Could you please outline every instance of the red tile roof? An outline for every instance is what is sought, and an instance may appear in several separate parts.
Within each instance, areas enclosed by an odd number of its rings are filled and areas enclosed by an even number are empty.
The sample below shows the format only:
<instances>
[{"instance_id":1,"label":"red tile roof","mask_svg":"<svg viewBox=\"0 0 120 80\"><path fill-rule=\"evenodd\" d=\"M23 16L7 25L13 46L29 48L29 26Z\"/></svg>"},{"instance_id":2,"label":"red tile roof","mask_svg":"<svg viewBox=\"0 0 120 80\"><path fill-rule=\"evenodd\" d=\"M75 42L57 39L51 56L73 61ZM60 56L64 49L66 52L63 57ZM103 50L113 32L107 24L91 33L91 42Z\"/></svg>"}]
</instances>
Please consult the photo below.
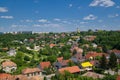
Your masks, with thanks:
<instances>
[{"instance_id":1,"label":"red tile roof","mask_svg":"<svg viewBox=\"0 0 120 80\"><path fill-rule=\"evenodd\" d=\"M115 49L113 50L111 51L115 53L120 53L120 50Z\"/></svg>"},{"instance_id":2,"label":"red tile roof","mask_svg":"<svg viewBox=\"0 0 120 80\"><path fill-rule=\"evenodd\" d=\"M22 73L22 74L26 74L31 73L38 72L42 71L38 68L27 68L23 70Z\"/></svg>"},{"instance_id":3,"label":"red tile roof","mask_svg":"<svg viewBox=\"0 0 120 80\"><path fill-rule=\"evenodd\" d=\"M116 77L118 78L115 80L120 80L120 75Z\"/></svg>"},{"instance_id":4,"label":"red tile roof","mask_svg":"<svg viewBox=\"0 0 120 80\"><path fill-rule=\"evenodd\" d=\"M41 69L47 68L51 66L51 64L48 60L48 62L40 62L40 65Z\"/></svg>"},{"instance_id":5,"label":"red tile roof","mask_svg":"<svg viewBox=\"0 0 120 80\"><path fill-rule=\"evenodd\" d=\"M14 62L10 61L6 61L2 63L2 67L4 68L5 67L16 67L17 66Z\"/></svg>"},{"instance_id":6,"label":"red tile roof","mask_svg":"<svg viewBox=\"0 0 120 80\"><path fill-rule=\"evenodd\" d=\"M51 49L53 47L57 45L55 44L50 44L51 45L49 45Z\"/></svg>"},{"instance_id":7,"label":"red tile roof","mask_svg":"<svg viewBox=\"0 0 120 80\"><path fill-rule=\"evenodd\" d=\"M63 60L63 57L60 57L58 58L57 59L58 62Z\"/></svg>"},{"instance_id":8,"label":"red tile roof","mask_svg":"<svg viewBox=\"0 0 120 80\"><path fill-rule=\"evenodd\" d=\"M13 76L9 74L4 73L0 73L0 80L13 80Z\"/></svg>"},{"instance_id":9,"label":"red tile roof","mask_svg":"<svg viewBox=\"0 0 120 80\"><path fill-rule=\"evenodd\" d=\"M85 57L86 59L90 59L88 58L92 57L94 58L98 56L102 57L103 54L106 56L108 56L104 53L100 53L94 52L88 52Z\"/></svg>"},{"instance_id":10,"label":"red tile roof","mask_svg":"<svg viewBox=\"0 0 120 80\"><path fill-rule=\"evenodd\" d=\"M59 69L60 74L61 73L64 73L64 71L67 71L71 73L75 73L80 72L80 70L78 66L73 66L71 67L67 67Z\"/></svg>"}]
</instances>

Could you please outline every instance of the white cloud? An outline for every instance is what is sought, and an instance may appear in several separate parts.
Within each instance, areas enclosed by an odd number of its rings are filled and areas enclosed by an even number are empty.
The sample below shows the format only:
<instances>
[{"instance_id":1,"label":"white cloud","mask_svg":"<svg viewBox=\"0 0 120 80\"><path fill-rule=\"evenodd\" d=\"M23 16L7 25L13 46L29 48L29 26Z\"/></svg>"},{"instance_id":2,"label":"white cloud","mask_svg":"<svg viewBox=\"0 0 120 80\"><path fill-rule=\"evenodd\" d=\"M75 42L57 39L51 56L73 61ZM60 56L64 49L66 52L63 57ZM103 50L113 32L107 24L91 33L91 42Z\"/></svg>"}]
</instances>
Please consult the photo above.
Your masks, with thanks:
<instances>
[{"instance_id":1,"label":"white cloud","mask_svg":"<svg viewBox=\"0 0 120 80\"><path fill-rule=\"evenodd\" d=\"M111 0L93 0L93 2L88 6L94 6L92 7L96 6L109 7L114 6L115 2L114 2Z\"/></svg>"},{"instance_id":2,"label":"white cloud","mask_svg":"<svg viewBox=\"0 0 120 80\"><path fill-rule=\"evenodd\" d=\"M32 26L37 27L52 27L53 28L60 27L60 24L51 23L49 24L35 24Z\"/></svg>"},{"instance_id":3,"label":"white cloud","mask_svg":"<svg viewBox=\"0 0 120 80\"><path fill-rule=\"evenodd\" d=\"M12 28L16 28L21 27L19 28L23 27L26 27L26 25L24 25L12 24L11 26Z\"/></svg>"},{"instance_id":4,"label":"white cloud","mask_svg":"<svg viewBox=\"0 0 120 80\"><path fill-rule=\"evenodd\" d=\"M8 12L7 8L5 7L0 7L0 12Z\"/></svg>"},{"instance_id":5,"label":"white cloud","mask_svg":"<svg viewBox=\"0 0 120 80\"><path fill-rule=\"evenodd\" d=\"M72 7L73 5L74 4L69 4L69 7Z\"/></svg>"},{"instance_id":6,"label":"white cloud","mask_svg":"<svg viewBox=\"0 0 120 80\"><path fill-rule=\"evenodd\" d=\"M95 20L97 17L91 14L83 18L83 20Z\"/></svg>"},{"instance_id":7,"label":"white cloud","mask_svg":"<svg viewBox=\"0 0 120 80\"><path fill-rule=\"evenodd\" d=\"M0 18L7 19L13 19L15 17L11 16L0 16Z\"/></svg>"},{"instance_id":8,"label":"white cloud","mask_svg":"<svg viewBox=\"0 0 120 80\"><path fill-rule=\"evenodd\" d=\"M55 18L54 21L61 21L61 19Z\"/></svg>"},{"instance_id":9,"label":"white cloud","mask_svg":"<svg viewBox=\"0 0 120 80\"><path fill-rule=\"evenodd\" d=\"M37 21L43 23L49 22L48 21L47 19L41 19Z\"/></svg>"},{"instance_id":10,"label":"white cloud","mask_svg":"<svg viewBox=\"0 0 120 80\"><path fill-rule=\"evenodd\" d=\"M61 22L65 23L63 24L71 24L71 22L65 20Z\"/></svg>"},{"instance_id":11,"label":"white cloud","mask_svg":"<svg viewBox=\"0 0 120 80\"><path fill-rule=\"evenodd\" d=\"M80 22L80 24L85 24L89 22L87 22Z\"/></svg>"},{"instance_id":12,"label":"white cloud","mask_svg":"<svg viewBox=\"0 0 120 80\"><path fill-rule=\"evenodd\" d=\"M109 18L114 18L119 16L119 14L116 14L112 15L108 15Z\"/></svg>"}]
</instances>

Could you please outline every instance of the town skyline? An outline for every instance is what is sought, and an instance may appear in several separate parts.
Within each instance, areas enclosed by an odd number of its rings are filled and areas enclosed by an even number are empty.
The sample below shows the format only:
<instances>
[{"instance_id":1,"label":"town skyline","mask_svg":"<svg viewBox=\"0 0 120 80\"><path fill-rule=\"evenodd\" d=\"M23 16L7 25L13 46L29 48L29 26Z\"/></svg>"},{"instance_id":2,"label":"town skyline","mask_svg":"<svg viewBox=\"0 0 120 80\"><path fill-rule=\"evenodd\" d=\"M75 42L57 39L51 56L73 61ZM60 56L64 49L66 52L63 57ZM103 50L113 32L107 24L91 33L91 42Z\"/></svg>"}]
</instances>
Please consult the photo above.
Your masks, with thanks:
<instances>
[{"instance_id":1,"label":"town skyline","mask_svg":"<svg viewBox=\"0 0 120 80\"><path fill-rule=\"evenodd\" d=\"M88 0L84 1L80 0L51 0L53 1L47 0L11 0L13 1L5 0L0 0L0 32L5 32L24 31L45 32L65 32L74 31L78 28L83 31L86 31L90 29L94 30L98 29L103 30L120 30L120 22L119 24L120 18L120 1L116 0Z\"/></svg>"}]
</instances>

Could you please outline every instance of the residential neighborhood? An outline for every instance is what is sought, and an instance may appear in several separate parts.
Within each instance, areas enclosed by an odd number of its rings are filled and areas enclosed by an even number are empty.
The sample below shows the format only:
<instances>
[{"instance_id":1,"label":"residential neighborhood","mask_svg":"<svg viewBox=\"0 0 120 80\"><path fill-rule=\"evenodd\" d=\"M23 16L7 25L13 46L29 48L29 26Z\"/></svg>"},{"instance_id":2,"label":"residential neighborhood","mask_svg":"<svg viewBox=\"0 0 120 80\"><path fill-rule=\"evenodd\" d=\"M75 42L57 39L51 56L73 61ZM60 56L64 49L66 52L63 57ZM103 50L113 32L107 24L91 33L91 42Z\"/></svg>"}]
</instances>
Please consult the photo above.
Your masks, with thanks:
<instances>
[{"instance_id":1,"label":"residential neighborhood","mask_svg":"<svg viewBox=\"0 0 120 80\"><path fill-rule=\"evenodd\" d=\"M101 32L93 32L91 35L97 36L93 38L95 39L90 40L88 39L92 37L88 37L85 40L86 36L90 32L82 32L78 33L76 30L76 32L62 33L54 33L28 34L1 34L0 37L0 41L1 41L0 48L1 46L0 53L1 56L0 61L0 80L51 80L59 80L61 79L66 80L66 78L70 79L82 79L84 80L86 76L88 80L107 80L112 77L115 78L110 80L119 80L120 70L120 64L119 55L120 51L119 47L115 47L109 44L109 48L106 43L103 45L96 41L99 39L99 34L101 34ZM104 35L109 35L107 34L111 33L111 37L108 38L110 38L115 34L120 34L120 33L116 31L112 32L108 31L103 31L103 33L107 33ZM4 41L2 41L1 42L2 38L6 38L6 40L5 41L6 43L7 44L2 44ZM39 47L39 51L35 49L36 46ZM116 40L118 43L119 41L118 36ZM8 35L14 38L11 38L7 37L7 35ZM83 33L87 34L83 36ZM14 40L18 40L15 43ZM74 36L72 35L76 36L78 37L72 37ZM8 42L6 42L8 40L9 40L9 44ZM21 38L20 40L20 36L22 36ZM94 34L98 33L97 34L97 35ZM119 46L119 44L116 45ZM64 34L64 39L63 37ZM70 44L67 43L69 42Z\"/></svg>"}]
</instances>

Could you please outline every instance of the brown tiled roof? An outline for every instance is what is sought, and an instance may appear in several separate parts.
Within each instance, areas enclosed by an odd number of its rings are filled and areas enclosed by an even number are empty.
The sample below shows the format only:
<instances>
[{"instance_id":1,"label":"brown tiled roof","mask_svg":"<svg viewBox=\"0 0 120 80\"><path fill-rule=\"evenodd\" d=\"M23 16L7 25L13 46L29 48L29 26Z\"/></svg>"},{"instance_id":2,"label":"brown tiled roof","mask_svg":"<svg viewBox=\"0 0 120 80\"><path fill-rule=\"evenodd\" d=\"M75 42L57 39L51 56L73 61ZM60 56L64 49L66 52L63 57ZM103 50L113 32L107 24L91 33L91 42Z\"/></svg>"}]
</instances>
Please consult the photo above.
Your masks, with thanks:
<instances>
[{"instance_id":1,"label":"brown tiled roof","mask_svg":"<svg viewBox=\"0 0 120 80\"><path fill-rule=\"evenodd\" d=\"M41 69L47 68L51 66L51 64L48 60L48 62L40 62L40 65Z\"/></svg>"},{"instance_id":2,"label":"brown tiled roof","mask_svg":"<svg viewBox=\"0 0 120 80\"><path fill-rule=\"evenodd\" d=\"M6 61L2 63L2 67L4 68L5 67L16 67L17 66L14 62L10 61Z\"/></svg>"},{"instance_id":3,"label":"brown tiled roof","mask_svg":"<svg viewBox=\"0 0 120 80\"><path fill-rule=\"evenodd\" d=\"M58 62L63 60L63 57L58 57L57 60Z\"/></svg>"},{"instance_id":4,"label":"brown tiled roof","mask_svg":"<svg viewBox=\"0 0 120 80\"><path fill-rule=\"evenodd\" d=\"M108 56L104 53L100 53L94 52L88 52L85 56L86 59L90 59L88 58L93 57L94 58L98 56L102 57L103 54L106 56Z\"/></svg>"},{"instance_id":5,"label":"brown tiled roof","mask_svg":"<svg viewBox=\"0 0 120 80\"><path fill-rule=\"evenodd\" d=\"M27 68L23 70L22 73L23 74L32 73L36 72L40 72L41 70L38 68Z\"/></svg>"},{"instance_id":6,"label":"brown tiled roof","mask_svg":"<svg viewBox=\"0 0 120 80\"><path fill-rule=\"evenodd\" d=\"M60 74L61 73L64 73L64 71L67 71L71 73L75 73L80 72L80 70L78 66L73 66L71 67L67 67L59 69Z\"/></svg>"},{"instance_id":7,"label":"brown tiled roof","mask_svg":"<svg viewBox=\"0 0 120 80\"><path fill-rule=\"evenodd\" d=\"M120 50L115 49L113 50L111 51L115 53L120 53Z\"/></svg>"},{"instance_id":8,"label":"brown tiled roof","mask_svg":"<svg viewBox=\"0 0 120 80\"><path fill-rule=\"evenodd\" d=\"M103 78L104 76L104 75L92 72L88 72L84 74L81 76L85 76L95 78L93 79L99 78Z\"/></svg>"},{"instance_id":9,"label":"brown tiled roof","mask_svg":"<svg viewBox=\"0 0 120 80\"><path fill-rule=\"evenodd\" d=\"M0 73L0 80L13 80L14 77L12 75L4 73Z\"/></svg>"},{"instance_id":10,"label":"brown tiled roof","mask_svg":"<svg viewBox=\"0 0 120 80\"><path fill-rule=\"evenodd\" d=\"M116 80L120 80L120 75L118 75Z\"/></svg>"},{"instance_id":11,"label":"brown tiled roof","mask_svg":"<svg viewBox=\"0 0 120 80\"><path fill-rule=\"evenodd\" d=\"M56 44L51 44L49 45L52 49L52 47L56 46Z\"/></svg>"}]
</instances>

